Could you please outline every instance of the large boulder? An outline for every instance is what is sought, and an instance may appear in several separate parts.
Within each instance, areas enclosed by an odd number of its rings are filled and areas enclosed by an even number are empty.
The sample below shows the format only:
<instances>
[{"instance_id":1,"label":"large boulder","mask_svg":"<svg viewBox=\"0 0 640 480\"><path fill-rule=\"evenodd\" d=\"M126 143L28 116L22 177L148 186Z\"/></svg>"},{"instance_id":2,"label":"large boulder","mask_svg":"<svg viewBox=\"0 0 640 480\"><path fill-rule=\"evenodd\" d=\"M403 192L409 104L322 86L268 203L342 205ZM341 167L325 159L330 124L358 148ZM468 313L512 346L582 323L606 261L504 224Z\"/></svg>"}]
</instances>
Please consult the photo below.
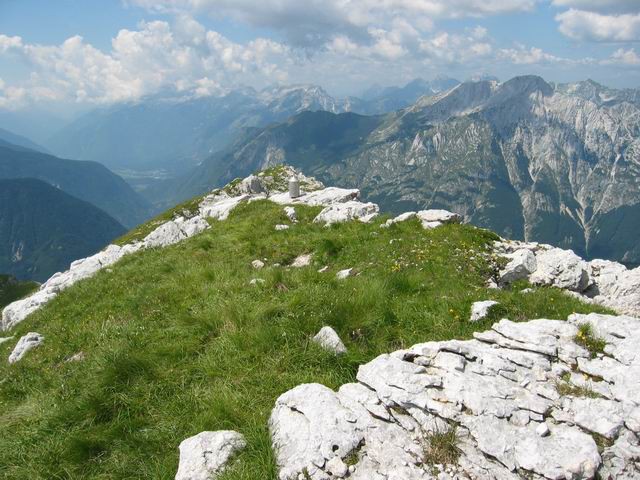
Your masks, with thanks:
<instances>
[{"instance_id":1,"label":"large boulder","mask_svg":"<svg viewBox=\"0 0 640 480\"><path fill-rule=\"evenodd\" d=\"M589 275L587 263L572 251L554 248L536 253L537 269L530 277L530 281L534 284L552 286L577 292L583 292L589 285Z\"/></svg>"},{"instance_id":2,"label":"large boulder","mask_svg":"<svg viewBox=\"0 0 640 480\"><path fill-rule=\"evenodd\" d=\"M590 278L592 282L585 294L598 303L604 305L624 314L640 316L640 268L629 270L623 265L615 262L600 260L594 260L589 263Z\"/></svg>"},{"instance_id":3,"label":"large boulder","mask_svg":"<svg viewBox=\"0 0 640 480\"><path fill-rule=\"evenodd\" d=\"M417 218L421 221L423 228L428 229L435 228L444 224L453 223L460 223L462 220L462 216L458 214L444 210L434 209L429 210L423 210L416 213Z\"/></svg>"},{"instance_id":4,"label":"large boulder","mask_svg":"<svg viewBox=\"0 0 640 480\"><path fill-rule=\"evenodd\" d=\"M501 284L509 284L519 280L527 279L530 275L536 271L537 267L537 263L535 255L531 250L523 248L511 253L505 254L504 257L508 259L508 262L503 269L500 270L498 279Z\"/></svg>"},{"instance_id":5,"label":"large boulder","mask_svg":"<svg viewBox=\"0 0 640 480\"><path fill-rule=\"evenodd\" d=\"M328 225L356 220L367 223L377 216L379 212L378 205L371 203L364 203L357 201L349 201L347 202L334 204L324 208L315 218L314 222Z\"/></svg>"},{"instance_id":6,"label":"large boulder","mask_svg":"<svg viewBox=\"0 0 640 480\"><path fill-rule=\"evenodd\" d=\"M214 480L223 472L228 462L236 453L245 448L246 442L242 435L233 431L216 431L214 432L204 432L183 441L179 447L180 453L179 468L174 480Z\"/></svg>"}]
</instances>

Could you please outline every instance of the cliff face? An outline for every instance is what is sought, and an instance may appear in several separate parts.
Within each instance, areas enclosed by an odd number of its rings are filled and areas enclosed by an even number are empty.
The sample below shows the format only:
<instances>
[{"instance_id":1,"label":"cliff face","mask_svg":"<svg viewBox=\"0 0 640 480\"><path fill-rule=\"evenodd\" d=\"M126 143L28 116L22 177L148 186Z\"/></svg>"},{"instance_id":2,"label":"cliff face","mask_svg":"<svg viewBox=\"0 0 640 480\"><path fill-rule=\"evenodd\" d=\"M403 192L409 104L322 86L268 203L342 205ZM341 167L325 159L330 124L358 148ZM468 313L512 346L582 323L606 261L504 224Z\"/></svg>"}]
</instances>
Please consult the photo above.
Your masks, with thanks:
<instances>
[{"instance_id":1,"label":"cliff face","mask_svg":"<svg viewBox=\"0 0 640 480\"><path fill-rule=\"evenodd\" d=\"M445 208L461 213L471 222L512 238L545 242L572 249L586 257L603 257L634 264L640 262L640 249L633 233L640 229L640 109L631 91L594 90L593 83L553 86L538 77L516 77L506 83L486 82L467 83L433 97L425 97L409 108L384 117L365 118L355 115L334 115L324 112L303 114L283 124L252 133L225 154L217 155L201 166L197 176L202 186L209 180L220 183L271 165L284 162L301 167L330 184L359 186L366 198L379 203L383 209L396 212L408 209ZM330 144L326 144L324 132L337 130Z\"/></svg>"}]
</instances>

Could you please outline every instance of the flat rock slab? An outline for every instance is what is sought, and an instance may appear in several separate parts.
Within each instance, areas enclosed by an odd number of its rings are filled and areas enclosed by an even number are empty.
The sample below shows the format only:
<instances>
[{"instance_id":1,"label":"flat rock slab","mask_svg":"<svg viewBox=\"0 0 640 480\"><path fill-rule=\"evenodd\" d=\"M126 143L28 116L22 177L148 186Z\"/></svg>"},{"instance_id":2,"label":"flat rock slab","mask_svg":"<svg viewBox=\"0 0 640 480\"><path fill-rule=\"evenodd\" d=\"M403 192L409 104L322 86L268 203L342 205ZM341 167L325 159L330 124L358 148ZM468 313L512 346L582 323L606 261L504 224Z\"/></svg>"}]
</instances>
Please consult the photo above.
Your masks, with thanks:
<instances>
[{"instance_id":1,"label":"flat rock slab","mask_svg":"<svg viewBox=\"0 0 640 480\"><path fill-rule=\"evenodd\" d=\"M640 441L635 432L640 426L640 354L634 354L640 341L640 320L629 316L572 315L568 322L543 319L520 323L503 320L494 324L491 330L477 333L475 340L431 342L381 356L358 368L357 383L343 385L337 392L318 384L301 385L282 395L277 401L270 419L270 429L281 480L332 480L345 477L359 480L434 479L432 466L425 464L431 434L455 427L458 447L461 453L457 465L439 468L441 478L551 479L640 478ZM558 387L568 372L598 381L609 395L596 398L560 394ZM587 321L607 343L605 357L592 359L590 353L573 341L578 326ZM610 446L599 452L596 438L609 438Z\"/></svg>"},{"instance_id":2,"label":"flat rock slab","mask_svg":"<svg viewBox=\"0 0 640 480\"><path fill-rule=\"evenodd\" d=\"M222 473L232 456L246 447L246 441L242 435L233 431L217 431L213 432L203 432L182 442L179 447L180 453L179 468L174 480L214 480Z\"/></svg>"}]
</instances>

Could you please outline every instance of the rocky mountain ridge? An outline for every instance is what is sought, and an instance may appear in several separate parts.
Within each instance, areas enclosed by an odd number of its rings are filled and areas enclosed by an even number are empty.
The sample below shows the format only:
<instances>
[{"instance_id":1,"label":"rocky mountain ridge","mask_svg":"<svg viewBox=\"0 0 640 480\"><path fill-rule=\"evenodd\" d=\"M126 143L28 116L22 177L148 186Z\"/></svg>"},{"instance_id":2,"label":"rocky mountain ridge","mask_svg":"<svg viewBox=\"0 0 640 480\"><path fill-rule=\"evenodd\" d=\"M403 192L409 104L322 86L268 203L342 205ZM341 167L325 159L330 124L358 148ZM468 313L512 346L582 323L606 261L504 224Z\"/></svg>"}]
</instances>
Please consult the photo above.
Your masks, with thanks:
<instances>
[{"instance_id":1,"label":"rocky mountain ridge","mask_svg":"<svg viewBox=\"0 0 640 480\"><path fill-rule=\"evenodd\" d=\"M429 342L381 355L359 367L355 382L343 385L336 392L320 384L303 384L278 397L268 423L280 480L391 479L542 478L637 478L640 473L640 367L637 347L640 319L625 315L571 315L567 321L541 319L518 323L503 319L487 330L474 333L474 340ZM227 220L233 209L265 199L283 206L291 224L274 231L295 229L296 209L308 204L323 207L312 222L328 225L355 220L368 223L376 220L379 206L357 200L359 190L325 187L314 179L300 175L303 195L291 199L285 183L294 170L283 168L238 180L198 201L193 209L178 209L172 218L123 246L113 245L94 257L75 262L69 271L53 276L37 293L3 309L2 330L12 329L66 288L109 267L128 254L146 249L172 245L216 226L205 219ZM628 270L623 265L600 261L584 262L572 252L549 246L499 240L495 245L495 273L490 280L496 290L526 279L532 284L559 288L588 301L602 303L637 316L640 312L640 270ZM242 434L227 430L201 433L180 444L180 463L176 479L215 479L230 467L233 456L248 446ZM445 229L445 224L461 221L458 215L438 209L404 213L379 225L380 232L417 220L424 230ZM32 331L20 339L11 353L11 362L22 362L25 355L35 356L49 338ZM324 329L315 341L334 346L339 355L345 347L335 333ZM293 261L290 268L310 268L310 255L302 255ZM358 273L350 269L338 272L336 281L357 280ZM445 436L450 438L447 457L434 453ZM258 272L266 265L256 258L251 267ZM621 277L626 278L627 290L619 291Z\"/></svg>"},{"instance_id":2,"label":"rocky mountain ridge","mask_svg":"<svg viewBox=\"0 0 640 480\"><path fill-rule=\"evenodd\" d=\"M300 204L325 207L315 220L327 225L354 220L369 222L379 215L379 206L373 203L364 203L359 200L360 190L331 187L325 188L322 183L285 165L276 180L272 177L265 179L252 175L205 196L197 205L195 211L177 212L173 219L161 224L142 239L123 245L109 245L106 249L91 257L74 261L68 271L56 274L43 284L40 290L26 299L15 302L3 309L1 326L3 331L12 328L56 296L62 290L114 263L124 256L146 248L167 247L210 228L206 219L225 220L233 209L244 202L266 199L279 204L288 205ZM533 284L562 288L586 301L613 308L621 313L640 316L640 267L631 270L619 263L597 259L587 263L570 250L563 250L550 245L503 240L496 244L496 250L509 261L496 278L495 287L528 278ZM461 221L460 215L443 210L426 210L417 212L406 212L384 224L387 228L392 224L418 218L425 229L436 228L444 223ZM294 174L308 189L301 197L291 198L284 182Z\"/></svg>"},{"instance_id":3,"label":"rocky mountain ridge","mask_svg":"<svg viewBox=\"0 0 640 480\"><path fill-rule=\"evenodd\" d=\"M170 95L158 95L135 102L90 112L62 129L47 142L51 149L63 156L96 161L123 172L166 170L171 175L182 174L212 154L230 145L238 135L248 129L261 128L275 122L279 122L304 111L326 111L334 113L352 112L371 115L384 113L408 106L420 96L437 92L458 83L450 79L437 79L433 82L417 81L402 88L383 91L369 100L353 97L335 98L318 85L297 85L269 87L259 91L249 87L239 88L217 96L189 97Z\"/></svg>"},{"instance_id":4,"label":"rocky mountain ridge","mask_svg":"<svg viewBox=\"0 0 640 480\"><path fill-rule=\"evenodd\" d=\"M640 262L640 253L633 232L640 228L639 108L632 91L614 91L597 88L599 101L592 98L593 82L568 85L551 85L539 77L515 77L504 83L493 81L468 82L434 96L423 98L407 109L381 117L367 119L322 113L304 113L285 123L250 133L226 152L214 156L195 170L187 184L177 190L194 193L205 184L223 184L235 177L280 163L287 163L302 168L328 183L354 185L362 190L364 198L379 203L385 211L399 212L406 209L443 208L457 212L473 223L490 229L509 238L548 243L572 249L586 258L607 258L634 265ZM332 132L330 144L323 132Z\"/></svg>"}]
</instances>

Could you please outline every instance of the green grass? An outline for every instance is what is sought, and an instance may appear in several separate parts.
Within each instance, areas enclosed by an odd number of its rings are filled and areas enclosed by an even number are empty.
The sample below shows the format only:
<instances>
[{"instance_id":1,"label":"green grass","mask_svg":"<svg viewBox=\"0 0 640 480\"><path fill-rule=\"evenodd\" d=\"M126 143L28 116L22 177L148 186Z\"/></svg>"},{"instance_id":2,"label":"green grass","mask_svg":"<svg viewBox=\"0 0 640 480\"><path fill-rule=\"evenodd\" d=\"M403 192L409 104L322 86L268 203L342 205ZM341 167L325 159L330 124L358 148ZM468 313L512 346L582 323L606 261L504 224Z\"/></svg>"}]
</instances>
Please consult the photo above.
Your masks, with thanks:
<instances>
[{"instance_id":1,"label":"green grass","mask_svg":"<svg viewBox=\"0 0 640 480\"><path fill-rule=\"evenodd\" d=\"M39 284L37 282L25 281L19 281L12 277L7 275L0 275L0 309L11 303L28 295L39 288Z\"/></svg>"},{"instance_id":2,"label":"green grass","mask_svg":"<svg viewBox=\"0 0 640 480\"><path fill-rule=\"evenodd\" d=\"M427 434L424 439L425 443L425 464L432 467L436 465L453 466L457 465L461 452L458 446L459 440L456 426L452 425L444 430L432 432Z\"/></svg>"},{"instance_id":3,"label":"green grass","mask_svg":"<svg viewBox=\"0 0 640 480\"><path fill-rule=\"evenodd\" d=\"M311 223L319 208L296 207L300 221L287 231L275 232L274 224L288 223L281 206L263 200L238 207L225 222L214 222L210 230L176 246L141 252L62 292L57 298L10 333L17 336L33 330L46 336L44 344L13 366L0 362L0 443L2 479L172 479L177 469L179 442L204 430L234 429L246 435L248 446L224 475L224 480L276 480L276 470L267 424L276 397L303 382L318 382L333 388L354 380L358 366L380 354L424 341L471 337L474 330L486 330L495 318L471 324L467 321L473 301L495 299L501 303L499 314L517 321L541 317L565 319L572 312L606 311L581 303L556 289L544 288L522 295L517 288L501 291L484 288L492 269L488 254L494 234L465 225L450 225L424 232L416 220L381 229L378 222L367 226L357 222L327 228ZM333 357L309 341L324 324L336 328L349 350L345 356ZM272 267L273 263L288 264L299 254L314 251L314 266L300 269ZM353 266L360 274L338 282L334 273ZM252 270L250 261L266 257L267 268ZM0 345L0 356L8 357L13 341ZM78 351L86 355L82 362L64 362ZM263 278L266 283L250 287L252 278ZM331 267L326 274L316 272L323 265Z\"/></svg>"},{"instance_id":4,"label":"green grass","mask_svg":"<svg viewBox=\"0 0 640 480\"><path fill-rule=\"evenodd\" d=\"M593 390L593 388L589 385L580 386L572 384L570 381L570 374L566 373L556 383L556 391L562 396L569 396L591 398L602 398L602 395Z\"/></svg>"},{"instance_id":5,"label":"green grass","mask_svg":"<svg viewBox=\"0 0 640 480\"><path fill-rule=\"evenodd\" d=\"M585 348L590 352L592 358L595 358L599 354L603 354L606 345L606 341L598 336L594 333L592 325L588 323L583 323L578 328L578 332L575 337L574 341Z\"/></svg>"}]
</instances>

